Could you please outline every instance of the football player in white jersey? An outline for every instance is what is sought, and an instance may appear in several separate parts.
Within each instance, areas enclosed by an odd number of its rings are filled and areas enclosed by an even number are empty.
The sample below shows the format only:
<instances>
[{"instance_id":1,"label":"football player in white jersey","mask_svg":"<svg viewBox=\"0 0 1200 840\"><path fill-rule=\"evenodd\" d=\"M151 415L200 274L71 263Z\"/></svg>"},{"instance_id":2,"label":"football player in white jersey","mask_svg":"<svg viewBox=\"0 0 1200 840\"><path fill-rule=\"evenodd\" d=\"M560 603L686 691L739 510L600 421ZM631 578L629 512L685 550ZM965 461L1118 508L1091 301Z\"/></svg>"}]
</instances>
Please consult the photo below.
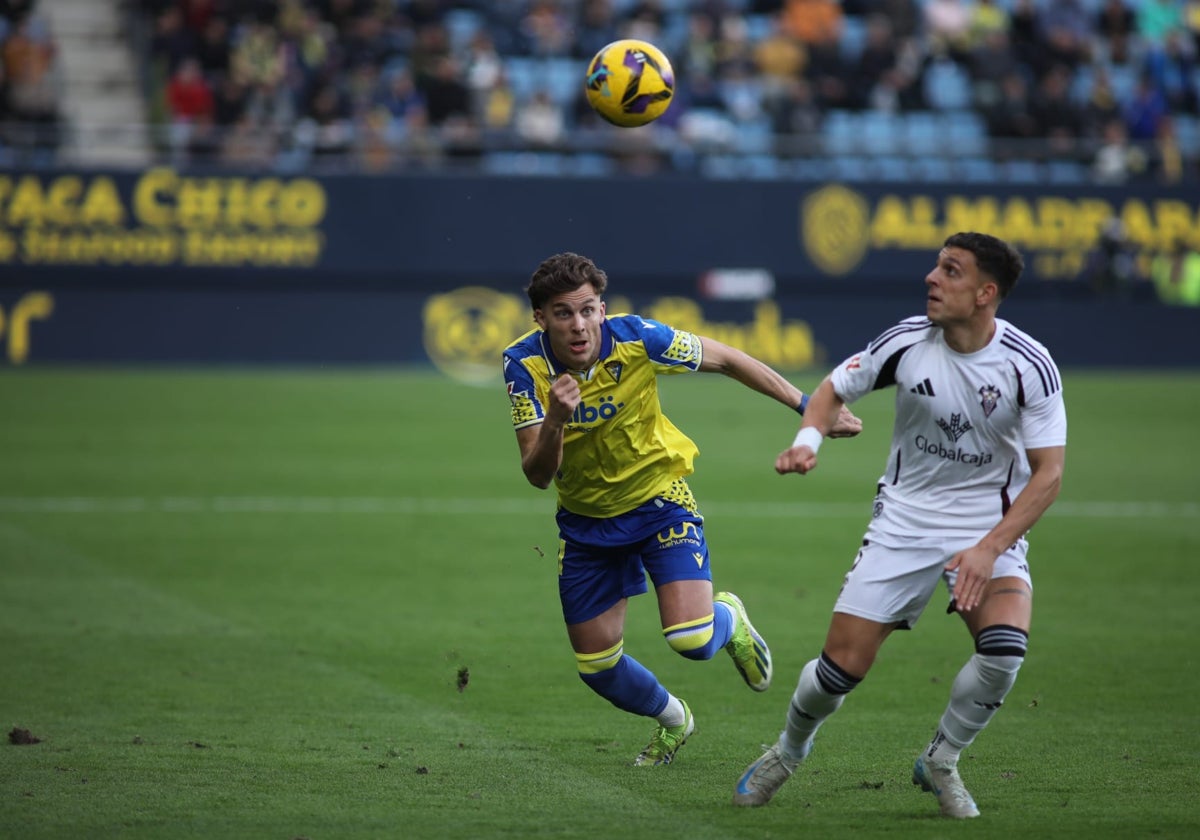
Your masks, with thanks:
<instances>
[{"instance_id":1,"label":"football player in white jersey","mask_svg":"<svg viewBox=\"0 0 1200 840\"><path fill-rule=\"evenodd\" d=\"M954 679L948 704L930 742L915 761L912 782L937 797L942 814L960 819L980 814L957 771L958 756L990 721L1013 685L1026 651L1031 619L1032 590L1025 535L1058 496L1064 466L1067 425L1059 371L1045 347L996 314L1024 268L1020 254L1006 242L983 233L957 233L947 238L927 278L926 316L902 320L832 371L815 391L796 439L776 460L776 472L805 474L816 468L818 448L841 408L872 391L895 386L895 422L886 472L880 477L870 524L837 599L823 648L802 670L778 741L746 769L736 784L733 803L746 806L766 805L811 750L815 732L867 673L890 632L913 627L943 578L951 597L948 612L958 612L974 640L975 651Z\"/></svg>"}]
</instances>

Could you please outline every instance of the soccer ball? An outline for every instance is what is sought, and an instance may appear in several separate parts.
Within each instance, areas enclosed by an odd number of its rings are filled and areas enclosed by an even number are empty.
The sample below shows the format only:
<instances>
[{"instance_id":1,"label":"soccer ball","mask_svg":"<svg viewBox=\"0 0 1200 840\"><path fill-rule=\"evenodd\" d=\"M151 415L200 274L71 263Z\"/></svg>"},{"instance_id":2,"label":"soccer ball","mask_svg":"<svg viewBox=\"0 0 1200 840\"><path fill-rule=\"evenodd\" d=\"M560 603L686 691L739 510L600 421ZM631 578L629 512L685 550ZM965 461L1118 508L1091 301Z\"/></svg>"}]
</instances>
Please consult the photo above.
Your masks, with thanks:
<instances>
[{"instance_id":1,"label":"soccer ball","mask_svg":"<svg viewBox=\"0 0 1200 840\"><path fill-rule=\"evenodd\" d=\"M674 73L668 59L657 47L643 40L625 39L613 42L602 48L589 63L586 82L586 94L589 104L599 115L612 124L623 127L642 126L660 117L669 107L675 87Z\"/></svg>"}]
</instances>

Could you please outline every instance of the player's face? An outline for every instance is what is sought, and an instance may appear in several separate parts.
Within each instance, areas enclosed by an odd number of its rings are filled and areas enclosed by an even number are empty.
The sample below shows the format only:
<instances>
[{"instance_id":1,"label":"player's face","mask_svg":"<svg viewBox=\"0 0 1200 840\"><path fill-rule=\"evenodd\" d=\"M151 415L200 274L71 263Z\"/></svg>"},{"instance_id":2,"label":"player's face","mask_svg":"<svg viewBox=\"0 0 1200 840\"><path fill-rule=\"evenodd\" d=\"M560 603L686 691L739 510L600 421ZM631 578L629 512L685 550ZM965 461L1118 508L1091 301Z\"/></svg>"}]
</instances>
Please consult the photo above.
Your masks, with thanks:
<instances>
[{"instance_id":1,"label":"player's face","mask_svg":"<svg viewBox=\"0 0 1200 840\"><path fill-rule=\"evenodd\" d=\"M586 370L597 361L600 352L601 328L605 313L605 306L591 285L587 284L574 291L560 294L547 301L543 308L535 311L535 320L548 335L553 353L558 360L574 370Z\"/></svg>"},{"instance_id":2,"label":"player's face","mask_svg":"<svg viewBox=\"0 0 1200 840\"><path fill-rule=\"evenodd\" d=\"M924 278L927 288L927 317L939 326L969 320L986 300L985 283L973 253L965 249L951 247L940 250L934 269Z\"/></svg>"}]
</instances>

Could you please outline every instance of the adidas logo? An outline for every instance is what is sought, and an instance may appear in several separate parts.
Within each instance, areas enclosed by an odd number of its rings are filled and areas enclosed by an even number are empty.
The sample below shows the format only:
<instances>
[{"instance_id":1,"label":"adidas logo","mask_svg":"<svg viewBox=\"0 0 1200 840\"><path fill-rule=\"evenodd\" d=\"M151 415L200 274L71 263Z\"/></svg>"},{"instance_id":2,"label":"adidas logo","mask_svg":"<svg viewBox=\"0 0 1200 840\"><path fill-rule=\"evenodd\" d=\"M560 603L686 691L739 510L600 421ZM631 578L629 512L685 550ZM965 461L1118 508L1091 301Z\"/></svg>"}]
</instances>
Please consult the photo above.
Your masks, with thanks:
<instances>
[{"instance_id":1,"label":"adidas logo","mask_svg":"<svg viewBox=\"0 0 1200 840\"><path fill-rule=\"evenodd\" d=\"M935 396L934 388L930 380L927 378L909 390L913 393L924 396Z\"/></svg>"}]
</instances>

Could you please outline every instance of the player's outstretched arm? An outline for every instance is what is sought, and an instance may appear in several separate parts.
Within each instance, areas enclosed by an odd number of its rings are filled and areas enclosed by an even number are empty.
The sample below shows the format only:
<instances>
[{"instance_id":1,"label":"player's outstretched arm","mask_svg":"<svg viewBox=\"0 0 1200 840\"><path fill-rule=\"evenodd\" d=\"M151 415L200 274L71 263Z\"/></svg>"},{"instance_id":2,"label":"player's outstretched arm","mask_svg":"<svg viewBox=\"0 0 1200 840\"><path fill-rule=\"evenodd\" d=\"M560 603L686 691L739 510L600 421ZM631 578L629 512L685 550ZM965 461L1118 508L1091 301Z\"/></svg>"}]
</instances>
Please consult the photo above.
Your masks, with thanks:
<instances>
[{"instance_id":1,"label":"player's outstretched arm","mask_svg":"<svg viewBox=\"0 0 1200 840\"><path fill-rule=\"evenodd\" d=\"M706 372L719 372L737 380L751 388L773 398L794 410L808 411L800 408L805 394L767 364L744 352L711 338L701 336L703 356L699 370ZM847 437L856 435L862 431L861 421L844 407L829 433L830 437Z\"/></svg>"},{"instance_id":2,"label":"player's outstretched arm","mask_svg":"<svg viewBox=\"0 0 1200 840\"><path fill-rule=\"evenodd\" d=\"M777 457L775 467L779 474L795 473L806 474L817 466L817 452L824 437L831 434L838 424L847 422L844 415L848 414L844 402L834 389L828 375L810 397L801 428L792 446L785 450ZM851 414L850 418L861 431L861 422Z\"/></svg>"},{"instance_id":3,"label":"player's outstretched arm","mask_svg":"<svg viewBox=\"0 0 1200 840\"><path fill-rule=\"evenodd\" d=\"M768 365L743 351L708 337L699 336L704 350L699 371L721 373L740 382L750 388L771 397L792 409L797 410L804 396L803 392Z\"/></svg>"}]
</instances>

